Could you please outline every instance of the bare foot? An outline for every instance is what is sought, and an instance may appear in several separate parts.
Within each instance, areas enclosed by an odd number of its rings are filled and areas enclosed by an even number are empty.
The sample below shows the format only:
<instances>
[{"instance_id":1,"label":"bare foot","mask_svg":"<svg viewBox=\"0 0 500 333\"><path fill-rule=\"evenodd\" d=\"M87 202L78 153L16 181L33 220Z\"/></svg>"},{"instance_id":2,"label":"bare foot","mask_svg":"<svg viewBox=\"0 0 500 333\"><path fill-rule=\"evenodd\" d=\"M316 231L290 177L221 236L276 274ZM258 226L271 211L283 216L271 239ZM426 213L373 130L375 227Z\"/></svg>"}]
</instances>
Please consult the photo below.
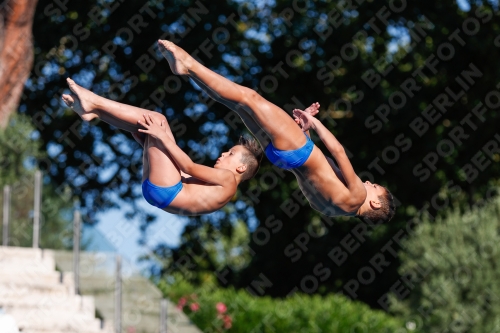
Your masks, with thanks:
<instances>
[{"instance_id":1,"label":"bare foot","mask_svg":"<svg viewBox=\"0 0 500 333\"><path fill-rule=\"evenodd\" d=\"M169 41L165 40L158 40L158 44L160 51L164 57L168 60L170 67L173 73L179 75L185 75L189 74L189 69L194 59L186 52L181 48L177 46L173 43Z\"/></svg>"},{"instance_id":2,"label":"bare foot","mask_svg":"<svg viewBox=\"0 0 500 333\"><path fill-rule=\"evenodd\" d=\"M66 105L76 112L84 121L90 121L93 119L98 117L98 115L95 111L95 107L94 100L96 97L96 95L84 88L76 84L72 79L68 78L67 80L69 87L72 92L71 94L63 94L62 98Z\"/></svg>"}]
</instances>

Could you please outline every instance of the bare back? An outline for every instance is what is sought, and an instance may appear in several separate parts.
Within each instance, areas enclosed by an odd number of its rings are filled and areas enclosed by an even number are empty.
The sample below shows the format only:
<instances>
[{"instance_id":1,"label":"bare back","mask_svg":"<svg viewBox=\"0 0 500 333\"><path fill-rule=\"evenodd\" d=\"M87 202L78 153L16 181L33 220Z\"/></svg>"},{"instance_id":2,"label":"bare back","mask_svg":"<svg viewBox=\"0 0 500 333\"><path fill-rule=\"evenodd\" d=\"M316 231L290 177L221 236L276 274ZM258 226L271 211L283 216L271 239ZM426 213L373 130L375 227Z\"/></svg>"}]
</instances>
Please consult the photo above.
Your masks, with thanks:
<instances>
[{"instance_id":1,"label":"bare back","mask_svg":"<svg viewBox=\"0 0 500 333\"><path fill-rule=\"evenodd\" d=\"M363 204L364 200L354 200L345 184L339 177L330 164L325 156L316 145L305 164L299 168L290 170L296 177L300 187L303 193L309 202L311 207L321 213L328 216L354 216L358 209Z\"/></svg>"},{"instance_id":2,"label":"bare back","mask_svg":"<svg viewBox=\"0 0 500 333\"><path fill-rule=\"evenodd\" d=\"M229 202L236 192L237 187L237 183L235 179L232 183L227 186L216 185L207 183L193 177L182 178L183 187L181 191L171 203L168 207L164 208L163 210L173 214L191 216L205 214L213 212L221 208Z\"/></svg>"}]
</instances>

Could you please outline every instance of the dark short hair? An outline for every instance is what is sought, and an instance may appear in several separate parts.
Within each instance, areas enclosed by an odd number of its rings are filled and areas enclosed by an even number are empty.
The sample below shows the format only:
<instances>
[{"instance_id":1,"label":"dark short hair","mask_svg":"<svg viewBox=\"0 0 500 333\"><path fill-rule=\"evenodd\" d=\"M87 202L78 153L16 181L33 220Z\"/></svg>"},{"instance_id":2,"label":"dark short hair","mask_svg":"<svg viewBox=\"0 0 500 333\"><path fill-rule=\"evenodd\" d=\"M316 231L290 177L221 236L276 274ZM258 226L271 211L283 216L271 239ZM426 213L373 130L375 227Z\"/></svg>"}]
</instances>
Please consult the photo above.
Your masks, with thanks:
<instances>
[{"instance_id":1,"label":"dark short hair","mask_svg":"<svg viewBox=\"0 0 500 333\"><path fill-rule=\"evenodd\" d=\"M385 194L378 196L381 205L380 209L374 210L371 209L356 217L360 218L362 221L369 220L371 223L376 224L387 222L391 220L395 214L395 208L394 199L392 195L388 189L384 187L385 190Z\"/></svg>"},{"instance_id":2,"label":"dark short hair","mask_svg":"<svg viewBox=\"0 0 500 333\"><path fill-rule=\"evenodd\" d=\"M247 167L246 171L243 173L242 178L243 181L250 179L255 176L259 168L259 166L263 156L263 151L259 144L255 139L247 137L240 136L239 140L239 144L245 148L247 152L243 153L242 156L241 162L245 164Z\"/></svg>"}]
</instances>

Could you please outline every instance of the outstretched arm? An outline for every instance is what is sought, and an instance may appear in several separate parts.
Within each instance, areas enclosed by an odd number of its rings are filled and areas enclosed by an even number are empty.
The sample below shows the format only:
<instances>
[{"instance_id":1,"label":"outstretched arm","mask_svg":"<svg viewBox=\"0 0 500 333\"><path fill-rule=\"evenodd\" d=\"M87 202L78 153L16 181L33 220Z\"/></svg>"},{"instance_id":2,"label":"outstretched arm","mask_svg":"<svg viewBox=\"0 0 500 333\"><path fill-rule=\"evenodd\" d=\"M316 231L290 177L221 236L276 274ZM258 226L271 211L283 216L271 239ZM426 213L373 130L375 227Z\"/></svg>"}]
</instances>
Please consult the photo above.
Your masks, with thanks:
<instances>
[{"instance_id":1,"label":"outstretched arm","mask_svg":"<svg viewBox=\"0 0 500 333\"><path fill-rule=\"evenodd\" d=\"M362 194L363 187L362 183L356 174L348 158L344 148L336 138L318 119L303 111L299 110L294 110L294 116L300 120L303 129L314 129L318 135L337 162L341 173L347 187L351 192L361 190Z\"/></svg>"},{"instance_id":2,"label":"outstretched arm","mask_svg":"<svg viewBox=\"0 0 500 333\"><path fill-rule=\"evenodd\" d=\"M234 177L234 175L228 170L217 169L194 163L187 154L183 152L164 130L163 122L160 124L154 121L150 115L144 115L144 121L138 121L138 123L146 129L140 129L137 131L151 135L159 140L168 152L171 157L178 166L181 171L205 182L217 185L225 186L229 184Z\"/></svg>"}]
</instances>

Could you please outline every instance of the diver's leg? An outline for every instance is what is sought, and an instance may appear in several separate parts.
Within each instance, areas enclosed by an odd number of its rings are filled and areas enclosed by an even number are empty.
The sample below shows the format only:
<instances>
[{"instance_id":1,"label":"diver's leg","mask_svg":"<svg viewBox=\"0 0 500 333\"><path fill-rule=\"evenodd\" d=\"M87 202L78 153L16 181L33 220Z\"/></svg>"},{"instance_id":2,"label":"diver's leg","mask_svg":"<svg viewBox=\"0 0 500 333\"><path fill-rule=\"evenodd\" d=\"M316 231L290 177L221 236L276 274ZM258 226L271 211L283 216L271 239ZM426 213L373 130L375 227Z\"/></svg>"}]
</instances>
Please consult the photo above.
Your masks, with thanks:
<instances>
[{"instance_id":1,"label":"diver's leg","mask_svg":"<svg viewBox=\"0 0 500 333\"><path fill-rule=\"evenodd\" d=\"M160 49L169 62L170 66L174 73L181 75L187 75L195 80L204 84L199 86L206 91L215 100L224 104L233 103L237 105L252 116L258 126L263 129L270 138L277 149L284 150L294 150L300 148L305 145L306 140L305 136L292 118L283 110L270 102L266 100L253 90L230 81L202 65L193 58L181 48L168 41L159 41Z\"/></svg>"},{"instance_id":2,"label":"diver's leg","mask_svg":"<svg viewBox=\"0 0 500 333\"><path fill-rule=\"evenodd\" d=\"M137 132L137 129L142 128L136 121L142 120L144 114L150 115L161 124L161 120L166 124L167 134L175 141L174 137L169 126L166 117L161 113L136 107L113 101L97 95L75 83L74 81L68 78L67 81L72 92L70 95L63 95L62 97L66 104L79 114L83 120L89 121L95 118L99 118L111 125L130 132Z\"/></svg>"}]
</instances>

